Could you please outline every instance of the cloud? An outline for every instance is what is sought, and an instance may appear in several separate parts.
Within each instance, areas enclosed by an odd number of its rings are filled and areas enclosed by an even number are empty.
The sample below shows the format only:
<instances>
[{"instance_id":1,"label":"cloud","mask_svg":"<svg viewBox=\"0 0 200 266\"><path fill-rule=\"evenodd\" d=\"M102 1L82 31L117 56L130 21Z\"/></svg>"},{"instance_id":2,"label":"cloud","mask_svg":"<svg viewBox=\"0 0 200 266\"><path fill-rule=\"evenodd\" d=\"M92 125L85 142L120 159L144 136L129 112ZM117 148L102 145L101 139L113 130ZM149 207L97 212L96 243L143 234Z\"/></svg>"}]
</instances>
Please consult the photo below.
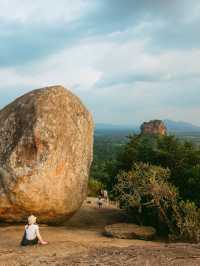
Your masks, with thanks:
<instances>
[{"instance_id":1,"label":"cloud","mask_svg":"<svg viewBox=\"0 0 200 266\"><path fill-rule=\"evenodd\" d=\"M102 122L130 124L153 118L175 118L183 120L186 118L200 125L197 114L200 97L200 71L199 67L200 55L199 13L200 7L199 1L175 0L164 1L156 0L128 0L124 2L119 0L79 0L71 1L65 0L55 1L51 0L47 1L13 0L12 6L8 5L9 1L1 0L0 8L0 105L3 106L16 97L32 89L54 84L62 84L70 88L81 97L88 107L93 112L96 121Z\"/></svg>"},{"instance_id":2,"label":"cloud","mask_svg":"<svg viewBox=\"0 0 200 266\"><path fill-rule=\"evenodd\" d=\"M12 6L9 1L5 0L0 0L0 17L2 21L8 21L21 24L37 24L41 25L41 23L45 24L60 23L68 23L75 20L79 18L93 6L88 0L73 0L73 2L69 0L61 0L57 1L53 0L42 0L44 1L37 0L33 1L29 0L12 0Z\"/></svg>"},{"instance_id":3,"label":"cloud","mask_svg":"<svg viewBox=\"0 0 200 266\"><path fill-rule=\"evenodd\" d=\"M71 1L66 1L62 0L58 2L52 0L48 1L44 0L45 1L13 0L11 8L9 2L10 1L1 0L0 5L0 66L5 67L17 65L16 66L34 61L52 54L61 50L65 47L71 46L74 42L79 40L83 35L82 27L80 26L79 22L81 18L93 9L93 5L88 5L88 1L79 0Z\"/></svg>"},{"instance_id":4,"label":"cloud","mask_svg":"<svg viewBox=\"0 0 200 266\"><path fill-rule=\"evenodd\" d=\"M148 34L149 24L151 24L151 30L149 38L152 38L152 44L149 48L155 51L155 47L160 49L180 46L185 47L192 46L197 46L199 42L198 25L199 16L196 14L193 18L191 13L199 9L199 4L194 0L189 2L185 0L174 0L164 1L154 0L145 1L127 0L126 3L112 0L108 1L102 0L91 1L87 0L74 0L76 1L62 0L58 1L52 0L47 1L13 0L11 6L9 1L0 0L0 66L9 66L25 64L31 62L58 52L67 47L71 47L82 39L92 37L105 36L114 32L119 32L129 30L131 36L131 31L136 32L139 26L146 24L138 33L138 38ZM183 37L188 35L188 39Z\"/></svg>"}]
</instances>

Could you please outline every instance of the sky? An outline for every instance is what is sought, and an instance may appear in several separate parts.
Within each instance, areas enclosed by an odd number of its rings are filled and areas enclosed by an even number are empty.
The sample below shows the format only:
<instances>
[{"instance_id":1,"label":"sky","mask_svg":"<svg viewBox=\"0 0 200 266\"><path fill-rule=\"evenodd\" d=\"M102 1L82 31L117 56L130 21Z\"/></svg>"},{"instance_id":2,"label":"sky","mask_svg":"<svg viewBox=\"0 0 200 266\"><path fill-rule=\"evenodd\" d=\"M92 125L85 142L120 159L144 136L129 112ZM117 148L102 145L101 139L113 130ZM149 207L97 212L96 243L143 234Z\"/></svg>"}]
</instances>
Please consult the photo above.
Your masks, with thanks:
<instances>
[{"instance_id":1,"label":"sky","mask_svg":"<svg viewBox=\"0 0 200 266\"><path fill-rule=\"evenodd\" d=\"M83 102L92 113L96 123L103 123L127 125L135 125L151 119L168 119L186 121L200 126L200 0L194 0L123 0L33 0L0 0L0 108L24 93L34 89L59 84L65 86L81 98Z\"/></svg>"}]
</instances>

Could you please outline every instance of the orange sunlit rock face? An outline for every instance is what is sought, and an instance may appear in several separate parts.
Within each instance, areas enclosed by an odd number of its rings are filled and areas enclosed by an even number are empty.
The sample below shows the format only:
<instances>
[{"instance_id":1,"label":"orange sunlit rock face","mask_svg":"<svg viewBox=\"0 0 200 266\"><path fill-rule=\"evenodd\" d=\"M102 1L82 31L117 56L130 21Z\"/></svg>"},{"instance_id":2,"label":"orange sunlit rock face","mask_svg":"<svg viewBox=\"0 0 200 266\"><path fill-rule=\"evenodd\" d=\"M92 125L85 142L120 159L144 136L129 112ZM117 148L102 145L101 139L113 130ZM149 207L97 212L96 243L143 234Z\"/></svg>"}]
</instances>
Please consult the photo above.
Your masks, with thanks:
<instances>
[{"instance_id":1,"label":"orange sunlit rock face","mask_svg":"<svg viewBox=\"0 0 200 266\"><path fill-rule=\"evenodd\" d=\"M145 134L158 135L166 135L167 133L167 129L164 123L160 120L152 120L148 122L144 122L141 127L141 134Z\"/></svg>"},{"instance_id":2,"label":"orange sunlit rock face","mask_svg":"<svg viewBox=\"0 0 200 266\"><path fill-rule=\"evenodd\" d=\"M69 91L60 86L54 86L33 91L24 95L13 102L0 111L0 220L8 222L20 222L25 220L29 214L37 215L40 222L51 223L58 223L69 217L78 210L86 196L89 171L92 160L93 140L93 121L91 115L79 99Z\"/></svg>"}]
</instances>

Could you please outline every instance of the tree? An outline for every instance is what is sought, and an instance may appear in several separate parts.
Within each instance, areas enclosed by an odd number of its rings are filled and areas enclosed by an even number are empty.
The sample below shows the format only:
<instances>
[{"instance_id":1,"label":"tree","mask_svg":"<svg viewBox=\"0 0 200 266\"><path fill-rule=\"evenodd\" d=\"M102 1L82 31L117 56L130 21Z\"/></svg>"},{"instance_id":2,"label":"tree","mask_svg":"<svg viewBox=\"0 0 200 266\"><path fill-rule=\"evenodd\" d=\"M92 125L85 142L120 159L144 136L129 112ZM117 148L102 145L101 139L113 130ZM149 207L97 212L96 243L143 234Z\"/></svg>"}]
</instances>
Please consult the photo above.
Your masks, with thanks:
<instances>
[{"instance_id":1,"label":"tree","mask_svg":"<svg viewBox=\"0 0 200 266\"><path fill-rule=\"evenodd\" d=\"M125 170L126 171L130 170L133 164L138 162L149 163L155 165L161 166L165 168L169 168L171 172L170 181L178 188L180 192L180 196L184 199L194 200L196 203L200 203L200 195L199 191L200 183L200 173L199 169L200 161L200 148L187 141L183 142L178 139L174 136L142 135L135 135L129 137L129 141L125 146L123 151L120 154L117 159L116 168L116 174L121 170Z\"/></svg>"},{"instance_id":2,"label":"tree","mask_svg":"<svg viewBox=\"0 0 200 266\"><path fill-rule=\"evenodd\" d=\"M137 222L147 225L154 226L160 234L168 234L176 238L192 241L199 241L200 231L199 225L200 219L200 214L198 209L194 203L187 201L185 202L180 200L178 191L175 186L170 183L170 173L169 169L142 163L138 163L133 165L131 170L127 171L122 171L118 176L118 181L115 187L116 194L122 208L126 209L132 216L137 218Z\"/></svg>"}]
</instances>

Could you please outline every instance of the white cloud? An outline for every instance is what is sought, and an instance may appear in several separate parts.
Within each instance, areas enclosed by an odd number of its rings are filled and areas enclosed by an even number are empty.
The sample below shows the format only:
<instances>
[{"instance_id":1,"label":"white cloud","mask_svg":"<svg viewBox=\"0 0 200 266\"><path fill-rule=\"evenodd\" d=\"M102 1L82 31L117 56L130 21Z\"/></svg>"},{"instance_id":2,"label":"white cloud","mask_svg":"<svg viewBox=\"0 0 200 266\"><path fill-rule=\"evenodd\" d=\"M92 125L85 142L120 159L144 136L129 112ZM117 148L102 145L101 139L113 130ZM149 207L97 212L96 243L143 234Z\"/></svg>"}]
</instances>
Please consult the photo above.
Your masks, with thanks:
<instances>
[{"instance_id":1,"label":"white cloud","mask_svg":"<svg viewBox=\"0 0 200 266\"><path fill-rule=\"evenodd\" d=\"M117 81L117 83L124 82L129 75L129 84L131 80L132 75L132 82L137 81L148 81L152 80L163 81L177 80L195 78L193 77L200 78L200 72L199 64L200 58L200 48L184 51L165 51L157 54L148 52L148 39L141 40L130 40L123 43L111 42L103 43L103 53L99 52L99 58L97 58L95 67L102 72L102 82L105 87L108 80L108 85L113 84ZM101 46L98 50L101 50Z\"/></svg>"},{"instance_id":2,"label":"white cloud","mask_svg":"<svg viewBox=\"0 0 200 266\"><path fill-rule=\"evenodd\" d=\"M146 49L149 40L129 40L125 42L113 42L112 39L98 39L97 41L92 39L85 39L80 43L55 54L41 61L25 66L25 68L9 68L0 69L0 76L4 77L2 83L9 86L17 83L29 83L37 85L46 83L57 82L71 85L78 84L89 88L93 86L97 81L109 79L114 81L120 77L122 83L127 74L135 76L140 74L143 78L146 75L156 77L160 81L198 77L200 73L199 63L200 59L200 49L195 49L187 51L167 51L160 54L150 54ZM30 72L26 70L30 68Z\"/></svg>"},{"instance_id":3,"label":"white cloud","mask_svg":"<svg viewBox=\"0 0 200 266\"><path fill-rule=\"evenodd\" d=\"M85 43L71 48L67 49L52 56L44 60L28 65L24 67L12 68L4 68L0 69L1 88L10 87L24 87L35 88L42 87L54 84L62 84L68 87L72 87L80 86L80 89L87 90L91 88L101 77L101 72L93 67L93 63L95 56L89 44Z\"/></svg>"},{"instance_id":4,"label":"white cloud","mask_svg":"<svg viewBox=\"0 0 200 266\"><path fill-rule=\"evenodd\" d=\"M23 67L4 68L0 69L0 78L1 82L0 93L0 97L8 92L9 88L20 94L28 90L55 84L61 84L71 88L82 98L95 115L96 121L101 122L132 124L153 118L172 118L190 121L199 124L199 108L196 107L196 100L200 97L200 93L196 94L197 88L200 84L200 70L199 66L200 58L200 48L183 51L162 51L162 53L150 53L148 49L150 40L150 36L147 35L141 39L131 38L126 39L127 31L123 32L118 31L106 36L95 38L82 39L72 47L65 49L37 62L27 64ZM37 9L31 9L24 14L25 6L21 16L18 12L18 19L22 21L28 21ZM56 10L54 16L51 18L42 13L35 19L47 21L52 20L63 19L62 13L57 16ZM151 27L150 23L137 28L137 31L142 30L147 26ZM58 4L57 11L62 8L62 4ZM101 83L103 86L96 86ZM18 0L13 2L17 4ZM79 12L77 9L77 17Z\"/></svg>"},{"instance_id":5,"label":"white cloud","mask_svg":"<svg viewBox=\"0 0 200 266\"><path fill-rule=\"evenodd\" d=\"M74 1L66 0L58 0L60 1L52 0L14 0L10 1L6 0L0 0L0 19L7 22L12 22L12 21L16 22L25 23L43 23L70 22L76 19L93 7L92 3L87 0L72 0Z\"/></svg>"},{"instance_id":6,"label":"white cloud","mask_svg":"<svg viewBox=\"0 0 200 266\"><path fill-rule=\"evenodd\" d=\"M123 84L127 75L132 76L133 80L127 80L130 84L138 81L145 82L145 77L153 77L153 81L170 81L194 78L200 76L200 70L198 62L200 61L200 49L183 52L176 51L164 52L161 54L150 54L145 50L149 40L129 40L126 42L113 42L112 39L100 39L96 40L90 39L86 39L73 47L64 49L64 50L38 62L27 65L22 68L6 68L0 69L1 87L21 86L40 87L56 83L71 87L79 86L80 90L94 90L95 83L104 82L106 87L106 80L116 83ZM149 82L148 78L146 81Z\"/></svg>"}]
</instances>

